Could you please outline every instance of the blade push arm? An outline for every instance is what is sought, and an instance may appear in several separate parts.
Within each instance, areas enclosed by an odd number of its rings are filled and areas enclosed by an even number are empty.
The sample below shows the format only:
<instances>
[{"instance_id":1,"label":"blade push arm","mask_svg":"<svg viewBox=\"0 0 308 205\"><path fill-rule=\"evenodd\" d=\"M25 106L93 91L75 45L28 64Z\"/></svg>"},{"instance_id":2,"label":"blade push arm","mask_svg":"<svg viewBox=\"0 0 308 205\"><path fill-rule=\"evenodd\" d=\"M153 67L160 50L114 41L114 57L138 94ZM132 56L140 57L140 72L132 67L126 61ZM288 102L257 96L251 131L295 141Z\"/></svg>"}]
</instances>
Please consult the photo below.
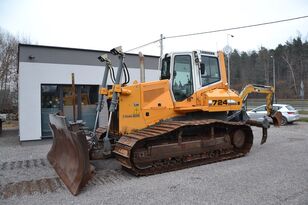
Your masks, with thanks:
<instances>
[{"instance_id":1,"label":"blade push arm","mask_svg":"<svg viewBox=\"0 0 308 205\"><path fill-rule=\"evenodd\" d=\"M112 67L111 60L109 59L107 54L104 54L98 57L99 61L103 62L107 63L106 64L105 68L102 82L100 90L107 90L107 85L108 73L109 71ZM106 91L106 93L100 93L99 96L98 102L96 110L96 115L95 122L93 130L93 132L94 134L97 127L99 114L101 111L103 107L104 98L104 94L106 95L107 93Z\"/></svg>"}]
</instances>

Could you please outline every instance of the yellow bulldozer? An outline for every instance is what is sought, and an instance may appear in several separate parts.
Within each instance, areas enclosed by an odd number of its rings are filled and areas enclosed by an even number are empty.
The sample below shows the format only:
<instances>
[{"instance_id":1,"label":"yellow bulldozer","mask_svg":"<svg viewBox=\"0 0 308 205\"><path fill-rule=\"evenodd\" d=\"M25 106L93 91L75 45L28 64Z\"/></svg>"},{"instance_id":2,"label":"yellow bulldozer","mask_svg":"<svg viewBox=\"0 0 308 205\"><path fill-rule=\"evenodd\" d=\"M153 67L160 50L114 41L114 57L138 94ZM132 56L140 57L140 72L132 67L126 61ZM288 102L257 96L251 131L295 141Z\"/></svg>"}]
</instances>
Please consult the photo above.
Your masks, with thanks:
<instances>
[{"instance_id":1,"label":"yellow bulldozer","mask_svg":"<svg viewBox=\"0 0 308 205\"><path fill-rule=\"evenodd\" d=\"M125 61L125 54L119 46L109 52L119 57L119 65L115 76L112 64L106 53L99 57L100 61L106 63L102 84L99 93L99 99L94 130L87 134L83 131L78 123L67 123L65 116L58 114L50 114L50 125L54 138L52 147L47 156L49 161L72 194L77 195L81 189L93 175L95 169L89 160L96 159L103 159L107 157L115 157L124 169L138 176L149 175L241 157L249 152L253 143L253 134L251 126L261 127L263 131L261 144L266 142L269 123L265 117L263 121L253 121L247 116L245 102L248 94L253 92L266 94L268 116L272 118L275 126L279 126L282 114L272 109L273 87L260 85L248 85L239 93L229 88L227 80L224 58L224 54L220 52L193 51L168 53L160 58L159 67L161 71L160 80L151 82L135 82L131 85L127 85L128 70ZM106 99L109 103L109 109L108 124L106 128L97 128L99 114ZM114 81L112 89L107 89L108 72ZM126 78L125 82L121 84L121 79L123 72Z\"/></svg>"}]
</instances>

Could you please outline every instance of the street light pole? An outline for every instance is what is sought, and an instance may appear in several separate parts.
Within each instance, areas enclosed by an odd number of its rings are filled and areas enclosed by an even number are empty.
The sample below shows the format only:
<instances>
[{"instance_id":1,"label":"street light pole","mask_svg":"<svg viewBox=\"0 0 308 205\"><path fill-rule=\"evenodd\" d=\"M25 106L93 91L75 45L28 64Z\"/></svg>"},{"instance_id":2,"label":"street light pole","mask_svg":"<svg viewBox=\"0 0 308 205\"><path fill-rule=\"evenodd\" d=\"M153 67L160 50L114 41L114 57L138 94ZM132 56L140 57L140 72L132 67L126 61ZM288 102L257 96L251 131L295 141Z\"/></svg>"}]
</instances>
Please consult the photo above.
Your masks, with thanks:
<instances>
[{"instance_id":1,"label":"street light pole","mask_svg":"<svg viewBox=\"0 0 308 205\"><path fill-rule=\"evenodd\" d=\"M227 69L228 79L228 83L229 87L231 86L230 73L230 57L232 52L232 48L229 45L229 36L233 37L235 36L231 34L227 34L227 45L224 47L224 51L227 55Z\"/></svg>"},{"instance_id":2,"label":"street light pole","mask_svg":"<svg viewBox=\"0 0 308 205\"><path fill-rule=\"evenodd\" d=\"M275 104L276 102L276 86L275 71L275 61L274 56L271 56L273 63L273 84L275 91L273 96L273 100Z\"/></svg>"}]
</instances>

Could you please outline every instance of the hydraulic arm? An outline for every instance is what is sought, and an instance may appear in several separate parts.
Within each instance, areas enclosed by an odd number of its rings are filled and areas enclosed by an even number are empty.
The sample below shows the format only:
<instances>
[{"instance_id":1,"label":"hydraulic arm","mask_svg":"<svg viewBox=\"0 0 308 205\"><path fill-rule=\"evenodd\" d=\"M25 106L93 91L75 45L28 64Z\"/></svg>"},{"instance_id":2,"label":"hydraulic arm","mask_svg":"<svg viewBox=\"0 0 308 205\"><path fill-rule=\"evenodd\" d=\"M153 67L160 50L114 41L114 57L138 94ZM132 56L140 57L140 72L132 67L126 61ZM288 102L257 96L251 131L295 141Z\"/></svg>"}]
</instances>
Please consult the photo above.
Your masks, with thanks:
<instances>
[{"instance_id":1,"label":"hydraulic arm","mask_svg":"<svg viewBox=\"0 0 308 205\"><path fill-rule=\"evenodd\" d=\"M273 98L273 93L275 92L274 88L270 86L258 85L253 84L249 84L241 91L240 96L241 100L242 99L243 104L246 102L247 98L250 93L255 93L266 94L266 105L267 115L273 119L273 122L274 126L279 126L281 123L281 114L282 113L274 111L272 106Z\"/></svg>"}]
</instances>

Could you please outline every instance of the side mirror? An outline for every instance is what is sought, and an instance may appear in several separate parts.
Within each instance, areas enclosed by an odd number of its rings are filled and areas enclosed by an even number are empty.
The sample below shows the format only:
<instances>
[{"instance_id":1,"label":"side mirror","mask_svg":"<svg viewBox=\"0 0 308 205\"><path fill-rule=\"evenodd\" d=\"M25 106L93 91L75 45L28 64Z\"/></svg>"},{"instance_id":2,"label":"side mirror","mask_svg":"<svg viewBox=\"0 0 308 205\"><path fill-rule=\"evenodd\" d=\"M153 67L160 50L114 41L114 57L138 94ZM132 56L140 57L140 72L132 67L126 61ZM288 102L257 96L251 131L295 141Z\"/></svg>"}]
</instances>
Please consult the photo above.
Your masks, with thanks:
<instances>
[{"instance_id":1,"label":"side mirror","mask_svg":"<svg viewBox=\"0 0 308 205\"><path fill-rule=\"evenodd\" d=\"M202 75L206 74L205 73L205 64L204 63L200 63L201 76Z\"/></svg>"}]
</instances>

